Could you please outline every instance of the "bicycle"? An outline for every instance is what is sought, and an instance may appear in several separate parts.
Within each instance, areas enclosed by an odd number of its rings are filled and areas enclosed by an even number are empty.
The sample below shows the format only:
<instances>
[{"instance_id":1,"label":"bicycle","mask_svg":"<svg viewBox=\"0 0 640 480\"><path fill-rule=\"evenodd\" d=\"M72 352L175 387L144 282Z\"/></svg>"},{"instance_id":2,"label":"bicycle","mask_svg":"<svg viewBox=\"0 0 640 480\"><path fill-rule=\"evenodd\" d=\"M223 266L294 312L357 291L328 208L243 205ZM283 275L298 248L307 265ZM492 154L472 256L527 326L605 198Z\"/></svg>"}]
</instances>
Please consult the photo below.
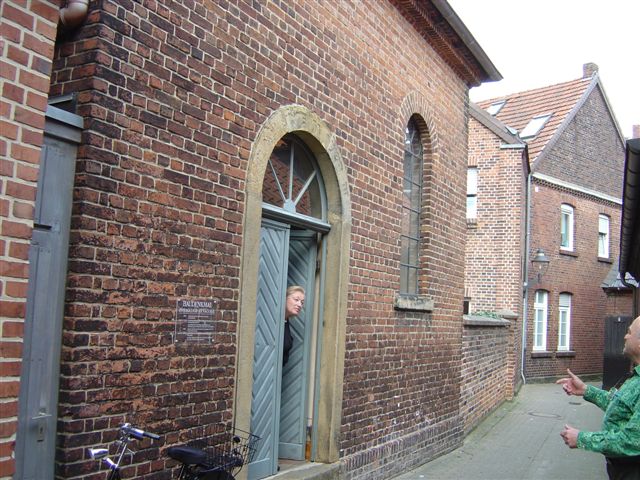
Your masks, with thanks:
<instances>
[{"instance_id":1,"label":"bicycle","mask_svg":"<svg viewBox=\"0 0 640 480\"><path fill-rule=\"evenodd\" d=\"M121 480L120 471L120 466L125 454L133 455L133 451L129 447L129 443L133 440L142 440L146 437L157 441L161 436L135 427L128 423L124 423L119 429L118 438L113 442L117 445L115 457L114 455L115 460L109 457L109 448L89 448L88 451L90 457L95 460L101 461L111 469L107 480Z\"/></svg>"},{"instance_id":2,"label":"bicycle","mask_svg":"<svg viewBox=\"0 0 640 480\"><path fill-rule=\"evenodd\" d=\"M211 425L203 430L197 439L182 445L170 447L167 451L168 456L180 463L178 480L235 480L235 476L244 466L252 461L255 454L259 437L250 433L234 428L229 428L222 425Z\"/></svg>"}]
</instances>

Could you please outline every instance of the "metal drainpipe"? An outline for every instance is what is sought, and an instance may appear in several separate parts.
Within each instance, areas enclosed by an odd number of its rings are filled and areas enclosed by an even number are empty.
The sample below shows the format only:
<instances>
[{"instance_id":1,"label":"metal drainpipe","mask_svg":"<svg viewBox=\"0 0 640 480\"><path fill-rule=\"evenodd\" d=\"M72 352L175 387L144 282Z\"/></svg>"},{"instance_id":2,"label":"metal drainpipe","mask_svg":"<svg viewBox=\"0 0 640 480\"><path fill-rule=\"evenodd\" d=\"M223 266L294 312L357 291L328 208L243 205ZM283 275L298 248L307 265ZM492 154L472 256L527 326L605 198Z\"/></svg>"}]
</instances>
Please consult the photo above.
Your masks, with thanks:
<instances>
[{"instance_id":1,"label":"metal drainpipe","mask_svg":"<svg viewBox=\"0 0 640 480\"><path fill-rule=\"evenodd\" d=\"M74 28L80 25L86 18L88 11L89 0L68 0L66 7L60 9L59 16L60 22L65 29Z\"/></svg>"},{"instance_id":2,"label":"metal drainpipe","mask_svg":"<svg viewBox=\"0 0 640 480\"><path fill-rule=\"evenodd\" d=\"M524 385L526 384L525 367L527 332L528 304L528 298L529 288L528 281L530 238L531 195L531 177L532 173L529 171L527 175L526 198L525 234L525 250L524 254L523 281L523 311L522 334L521 357L521 377Z\"/></svg>"}]
</instances>

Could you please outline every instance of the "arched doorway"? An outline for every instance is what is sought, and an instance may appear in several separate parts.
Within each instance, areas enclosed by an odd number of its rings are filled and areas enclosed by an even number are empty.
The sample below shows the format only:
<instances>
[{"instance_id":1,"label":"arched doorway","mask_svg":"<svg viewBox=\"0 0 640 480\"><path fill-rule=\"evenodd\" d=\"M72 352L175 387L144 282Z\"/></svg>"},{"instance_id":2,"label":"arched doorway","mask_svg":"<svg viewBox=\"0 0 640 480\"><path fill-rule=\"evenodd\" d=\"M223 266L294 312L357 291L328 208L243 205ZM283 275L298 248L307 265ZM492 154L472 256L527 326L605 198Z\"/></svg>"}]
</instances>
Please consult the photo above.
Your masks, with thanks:
<instances>
[{"instance_id":1,"label":"arched doorway","mask_svg":"<svg viewBox=\"0 0 640 480\"><path fill-rule=\"evenodd\" d=\"M344 330L350 223L349 199L346 172L332 134L318 117L303 107L291 106L282 108L273 114L263 126L253 146L248 173L240 305L241 309L238 337L238 371L235 408L235 423L238 428L249 429L263 438L256 460L249 470L249 479L263 478L276 472L278 458L304 459L306 443L310 440L312 461L330 463L338 460L338 436L342 396L341 388L344 357ZM301 283L308 293L302 318L293 323L295 342L288 364L282 369L281 344L286 286Z\"/></svg>"},{"instance_id":2,"label":"arched doorway","mask_svg":"<svg viewBox=\"0 0 640 480\"><path fill-rule=\"evenodd\" d=\"M258 276L258 293L256 301L256 330L254 348L252 402L250 429L261 438L254 460L250 466L249 477L256 480L277 473L279 459L306 460L305 451L310 449L312 433L315 427L316 400L315 391L317 341L322 335L322 324L317 321L317 313L323 303L323 292L321 288L323 270L318 261L318 247L322 245L322 237L332 229L326 221L326 198L323 181L315 160L303 142L295 134L286 134L276 145L269 159L263 183L263 197ZM285 293L288 286L302 286L306 292L306 303L300 314L288 321L294 344L286 361L283 356Z\"/></svg>"}]
</instances>

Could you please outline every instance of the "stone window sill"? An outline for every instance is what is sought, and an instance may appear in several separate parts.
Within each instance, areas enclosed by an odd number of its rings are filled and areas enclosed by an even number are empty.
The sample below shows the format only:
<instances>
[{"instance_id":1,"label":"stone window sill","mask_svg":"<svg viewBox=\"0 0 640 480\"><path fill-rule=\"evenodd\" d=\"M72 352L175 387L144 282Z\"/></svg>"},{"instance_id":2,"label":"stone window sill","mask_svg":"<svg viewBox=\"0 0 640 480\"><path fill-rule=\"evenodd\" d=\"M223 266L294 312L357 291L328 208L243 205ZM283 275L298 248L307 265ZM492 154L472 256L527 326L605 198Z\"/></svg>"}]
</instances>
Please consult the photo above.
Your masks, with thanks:
<instances>
[{"instance_id":1,"label":"stone window sill","mask_svg":"<svg viewBox=\"0 0 640 480\"><path fill-rule=\"evenodd\" d=\"M531 353L531 358L550 358L553 356L553 352L547 351L535 351Z\"/></svg>"},{"instance_id":2,"label":"stone window sill","mask_svg":"<svg viewBox=\"0 0 640 480\"><path fill-rule=\"evenodd\" d=\"M575 357L576 354L575 351L571 351L570 350L566 351L557 351L556 353L556 357Z\"/></svg>"},{"instance_id":3,"label":"stone window sill","mask_svg":"<svg viewBox=\"0 0 640 480\"><path fill-rule=\"evenodd\" d=\"M570 250L566 250L560 249L559 252L560 255L577 258L578 256L578 254L574 251Z\"/></svg>"},{"instance_id":4,"label":"stone window sill","mask_svg":"<svg viewBox=\"0 0 640 480\"><path fill-rule=\"evenodd\" d=\"M433 298L423 295L416 295L396 294L394 301L394 310L412 311L431 312L434 310L434 302Z\"/></svg>"},{"instance_id":5,"label":"stone window sill","mask_svg":"<svg viewBox=\"0 0 640 480\"><path fill-rule=\"evenodd\" d=\"M612 264L613 262L611 258L599 257L597 258L598 262Z\"/></svg>"}]
</instances>

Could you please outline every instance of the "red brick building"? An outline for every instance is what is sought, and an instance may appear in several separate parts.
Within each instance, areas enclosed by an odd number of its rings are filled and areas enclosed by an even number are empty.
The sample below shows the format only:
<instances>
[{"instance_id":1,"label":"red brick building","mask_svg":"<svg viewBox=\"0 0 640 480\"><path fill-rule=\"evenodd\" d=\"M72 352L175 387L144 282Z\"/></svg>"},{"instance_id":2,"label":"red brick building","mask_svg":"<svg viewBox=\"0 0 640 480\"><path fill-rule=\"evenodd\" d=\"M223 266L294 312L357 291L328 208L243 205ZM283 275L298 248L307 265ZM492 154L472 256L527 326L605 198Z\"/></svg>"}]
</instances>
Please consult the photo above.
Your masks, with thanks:
<instances>
[{"instance_id":1,"label":"red brick building","mask_svg":"<svg viewBox=\"0 0 640 480\"><path fill-rule=\"evenodd\" d=\"M524 283L525 293L522 316L525 320L524 353L524 373L527 378L558 376L569 368L580 374L602 374L605 320L613 308L624 315L630 312L630 296L625 296L612 308L602 284L612 268L616 269L618 260L624 144L618 125L608 103L595 65L587 64L580 79L481 102L479 106L493 114L494 118L513 129L528 146L531 169L529 203L529 230L521 263L526 272L524 277L508 272L513 282ZM540 273L531 262L538 249L542 249L549 261ZM522 204L515 203L512 222L517 226L522 226ZM482 203L482 182L478 183L478 205ZM495 155L495 147L486 151L487 156ZM521 236L513 235L514 240L523 241ZM486 172L491 179L496 177L490 172Z\"/></svg>"},{"instance_id":2,"label":"red brick building","mask_svg":"<svg viewBox=\"0 0 640 480\"><path fill-rule=\"evenodd\" d=\"M84 451L113 439L115 427L127 420L161 434L160 442L145 441L123 476L151 479L167 478L167 449L206 424L234 425L263 436L255 462L241 473L255 479L275 474L282 457L306 467L299 475L381 479L428 460L461 444L465 427L461 407L464 214L468 88L500 76L446 2L438 0L367 2L87 2L76 0L61 10L57 1L8 2L1 2L2 157L0 219L2 408L0 437L0 477L52 478L54 461L58 478L103 478ZM285 287L293 282L306 286L305 312L292 325L295 343L287 366L281 364Z\"/></svg>"},{"instance_id":3,"label":"red brick building","mask_svg":"<svg viewBox=\"0 0 640 480\"><path fill-rule=\"evenodd\" d=\"M521 375L520 362L520 346L521 328L523 263L526 226L526 199L529 168L527 145L507 126L474 104L470 104L467 210L467 231L465 257L465 303L466 307L465 332L485 330L482 336L493 346L479 349L473 358L465 359L465 367L477 370L474 375L465 375L468 394L463 400L470 412L467 423L470 428L506 398L511 398ZM470 336L469 349L477 342L477 338Z\"/></svg>"}]
</instances>

